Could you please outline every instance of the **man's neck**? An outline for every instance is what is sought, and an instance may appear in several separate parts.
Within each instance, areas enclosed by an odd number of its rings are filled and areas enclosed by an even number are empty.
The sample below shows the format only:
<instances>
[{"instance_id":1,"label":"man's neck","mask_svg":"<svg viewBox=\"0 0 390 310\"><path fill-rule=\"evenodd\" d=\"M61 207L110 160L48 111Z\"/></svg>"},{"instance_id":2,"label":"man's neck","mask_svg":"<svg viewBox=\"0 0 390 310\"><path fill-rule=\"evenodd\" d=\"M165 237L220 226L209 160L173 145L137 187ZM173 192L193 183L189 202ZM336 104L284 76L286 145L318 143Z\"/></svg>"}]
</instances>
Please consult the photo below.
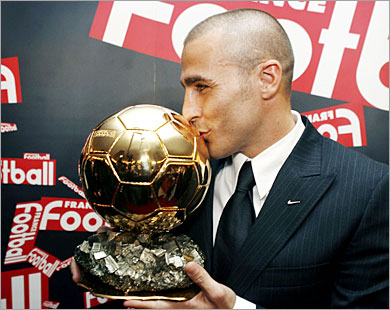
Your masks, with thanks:
<instances>
[{"instance_id":1,"label":"man's neck","mask_svg":"<svg viewBox=\"0 0 390 310\"><path fill-rule=\"evenodd\" d=\"M292 114L290 110L288 113L280 114L275 116L268 119L269 124L261 127L267 129L265 133L262 129L259 130L260 134L257 134L257 138L259 138L259 144L253 144L244 149L242 152L244 155L250 158L254 158L255 157L285 137L294 127L296 123Z\"/></svg>"}]
</instances>

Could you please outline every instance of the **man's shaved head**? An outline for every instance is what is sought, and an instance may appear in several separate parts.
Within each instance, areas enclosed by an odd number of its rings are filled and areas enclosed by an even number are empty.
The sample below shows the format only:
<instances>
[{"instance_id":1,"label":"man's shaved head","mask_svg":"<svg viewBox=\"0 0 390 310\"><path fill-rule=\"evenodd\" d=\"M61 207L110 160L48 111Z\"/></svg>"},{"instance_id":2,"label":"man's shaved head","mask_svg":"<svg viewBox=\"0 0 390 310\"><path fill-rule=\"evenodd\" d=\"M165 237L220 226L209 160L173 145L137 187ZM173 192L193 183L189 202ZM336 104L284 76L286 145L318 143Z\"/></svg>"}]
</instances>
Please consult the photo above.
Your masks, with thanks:
<instances>
[{"instance_id":1,"label":"man's shaved head","mask_svg":"<svg viewBox=\"0 0 390 310\"><path fill-rule=\"evenodd\" d=\"M283 82L286 92L290 93L293 73L294 59L292 48L289 40L283 28L274 17L263 11L243 8L229 11L209 17L194 27L187 36L185 40L184 45L203 36L204 35L211 32L221 32L221 46L227 59L235 62L247 72L249 72L257 65L263 61L273 59L279 61L282 67L283 73Z\"/></svg>"}]
</instances>

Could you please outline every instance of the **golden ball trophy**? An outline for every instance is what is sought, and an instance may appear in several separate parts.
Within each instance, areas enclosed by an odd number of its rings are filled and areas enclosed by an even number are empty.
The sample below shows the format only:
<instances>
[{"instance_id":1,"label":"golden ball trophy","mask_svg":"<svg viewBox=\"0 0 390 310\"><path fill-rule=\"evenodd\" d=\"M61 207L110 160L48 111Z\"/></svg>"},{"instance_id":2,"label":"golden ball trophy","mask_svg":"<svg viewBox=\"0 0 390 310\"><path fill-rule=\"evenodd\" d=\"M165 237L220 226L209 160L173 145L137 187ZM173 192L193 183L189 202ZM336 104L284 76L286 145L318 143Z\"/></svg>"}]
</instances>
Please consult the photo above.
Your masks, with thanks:
<instances>
[{"instance_id":1,"label":"golden ball trophy","mask_svg":"<svg viewBox=\"0 0 390 310\"><path fill-rule=\"evenodd\" d=\"M184 268L187 262L193 261L203 266L204 257L198 246L186 235L175 235L168 231L178 226L201 204L210 184L211 172L207 147L195 128L188 123L182 115L164 107L146 104L128 107L102 121L90 134L82 150L79 171L82 187L88 201L95 212L115 229L92 235L75 249L75 259L80 268L81 276L80 285L88 289L96 296L117 299L135 298L144 300L151 299L161 299L183 301L193 297L199 290L186 274Z\"/></svg>"}]
</instances>

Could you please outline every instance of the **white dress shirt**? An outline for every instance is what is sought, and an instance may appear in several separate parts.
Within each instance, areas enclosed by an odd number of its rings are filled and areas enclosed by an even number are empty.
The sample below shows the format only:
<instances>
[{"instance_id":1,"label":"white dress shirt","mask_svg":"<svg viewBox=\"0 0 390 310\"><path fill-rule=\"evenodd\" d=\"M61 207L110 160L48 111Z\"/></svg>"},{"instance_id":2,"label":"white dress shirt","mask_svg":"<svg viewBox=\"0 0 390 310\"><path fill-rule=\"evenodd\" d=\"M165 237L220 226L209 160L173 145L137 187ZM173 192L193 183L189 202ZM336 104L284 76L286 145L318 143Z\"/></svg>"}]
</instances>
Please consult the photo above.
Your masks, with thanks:
<instances>
[{"instance_id":1,"label":"white dress shirt","mask_svg":"<svg viewBox=\"0 0 390 310\"><path fill-rule=\"evenodd\" d=\"M232 155L225 163L224 167L220 170L216 176L214 188L213 207L213 242L215 242L218 224L224 208L226 204L235 191L239 172L243 164L247 161L251 161L256 184L253 189L253 203L256 216L260 213L262 207L281 168L300 138L305 128L299 113L295 111L291 111L296 124L290 132L281 139L253 158L252 159L240 153ZM255 309L256 305L244 299L237 296L236 303L233 309Z\"/></svg>"}]
</instances>

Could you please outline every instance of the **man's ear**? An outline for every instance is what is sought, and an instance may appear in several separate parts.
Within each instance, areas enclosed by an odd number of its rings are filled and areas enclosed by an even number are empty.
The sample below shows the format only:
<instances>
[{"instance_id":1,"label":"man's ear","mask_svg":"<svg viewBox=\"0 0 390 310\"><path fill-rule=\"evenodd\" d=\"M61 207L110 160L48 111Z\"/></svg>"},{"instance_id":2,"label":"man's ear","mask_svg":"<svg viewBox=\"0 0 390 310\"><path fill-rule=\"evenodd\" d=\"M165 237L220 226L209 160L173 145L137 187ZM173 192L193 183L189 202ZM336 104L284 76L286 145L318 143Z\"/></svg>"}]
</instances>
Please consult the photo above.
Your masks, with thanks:
<instances>
[{"instance_id":1,"label":"man's ear","mask_svg":"<svg viewBox=\"0 0 390 310\"><path fill-rule=\"evenodd\" d=\"M280 63L276 60L268 60L261 63L257 66L257 75L261 93L262 98L265 100L270 99L276 95L279 91L281 87L282 79L282 67Z\"/></svg>"}]
</instances>

